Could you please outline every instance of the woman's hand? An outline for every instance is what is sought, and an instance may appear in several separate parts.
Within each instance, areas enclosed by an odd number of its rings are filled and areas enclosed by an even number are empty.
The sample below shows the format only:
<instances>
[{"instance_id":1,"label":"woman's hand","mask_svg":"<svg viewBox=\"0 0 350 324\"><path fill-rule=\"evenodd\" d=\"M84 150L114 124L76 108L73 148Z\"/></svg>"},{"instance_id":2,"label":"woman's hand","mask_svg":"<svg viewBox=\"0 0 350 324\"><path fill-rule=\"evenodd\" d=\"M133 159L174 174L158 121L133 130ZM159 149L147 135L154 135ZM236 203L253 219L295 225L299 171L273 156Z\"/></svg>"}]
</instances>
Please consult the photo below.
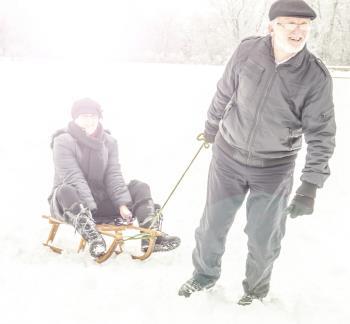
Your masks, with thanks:
<instances>
[{"instance_id":1,"label":"woman's hand","mask_svg":"<svg viewBox=\"0 0 350 324\"><path fill-rule=\"evenodd\" d=\"M122 205L119 207L119 211L122 218L129 224L133 223L132 222L132 214L131 212L126 205Z\"/></svg>"}]
</instances>

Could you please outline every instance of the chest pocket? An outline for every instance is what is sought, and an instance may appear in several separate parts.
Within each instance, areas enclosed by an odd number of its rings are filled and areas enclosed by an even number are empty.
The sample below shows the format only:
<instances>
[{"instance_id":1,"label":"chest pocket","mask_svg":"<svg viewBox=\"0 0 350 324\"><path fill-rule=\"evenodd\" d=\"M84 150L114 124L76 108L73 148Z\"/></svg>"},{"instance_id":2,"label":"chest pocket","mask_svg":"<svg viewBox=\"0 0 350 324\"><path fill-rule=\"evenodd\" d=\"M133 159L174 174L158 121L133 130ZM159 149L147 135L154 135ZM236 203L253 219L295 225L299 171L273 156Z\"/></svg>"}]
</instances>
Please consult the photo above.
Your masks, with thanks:
<instances>
[{"instance_id":1,"label":"chest pocket","mask_svg":"<svg viewBox=\"0 0 350 324\"><path fill-rule=\"evenodd\" d=\"M239 74L238 95L238 101L245 99L252 100L254 96L258 96L258 89L261 83L262 77L265 69L261 66L253 61L249 59L243 64Z\"/></svg>"}]
</instances>

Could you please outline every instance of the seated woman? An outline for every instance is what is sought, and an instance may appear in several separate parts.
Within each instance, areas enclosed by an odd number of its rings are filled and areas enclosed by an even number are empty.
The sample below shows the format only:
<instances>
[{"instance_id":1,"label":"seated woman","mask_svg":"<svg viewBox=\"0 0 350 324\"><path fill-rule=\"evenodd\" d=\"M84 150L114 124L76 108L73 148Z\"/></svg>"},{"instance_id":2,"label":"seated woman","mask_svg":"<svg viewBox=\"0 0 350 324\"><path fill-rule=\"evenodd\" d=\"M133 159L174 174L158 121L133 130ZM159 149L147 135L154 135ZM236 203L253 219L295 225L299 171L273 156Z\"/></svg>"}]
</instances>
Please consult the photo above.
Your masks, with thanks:
<instances>
[{"instance_id":1,"label":"seated woman","mask_svg":"<svg viewBox=\"0 0 350 324\"><path fill-rule=\"evenodd\" d=\"M51 144L55 169L54 184L49 200L52 216L73 225L76 229L89 244L89 250L92 257L97 257L105 253L106 247L104 239L96 229L95 224L106 223L119 225L132 223L135 217L141 227L159 229L159 220L152 225L152 217L155 213L155 205L152 198L149 186L145 183L135 180L126 185L120 168L117 142L101 125L102 111L99 104L88 98L76 101L73 105L71 110L72 120L66 128L59 130L53 135ZM180 246L180 238L163 233L156 241L154 251L168 251ZM142 250L146 250L148 246L148 240L142 240L141 246Z\"/></svg>"}]
</instances>

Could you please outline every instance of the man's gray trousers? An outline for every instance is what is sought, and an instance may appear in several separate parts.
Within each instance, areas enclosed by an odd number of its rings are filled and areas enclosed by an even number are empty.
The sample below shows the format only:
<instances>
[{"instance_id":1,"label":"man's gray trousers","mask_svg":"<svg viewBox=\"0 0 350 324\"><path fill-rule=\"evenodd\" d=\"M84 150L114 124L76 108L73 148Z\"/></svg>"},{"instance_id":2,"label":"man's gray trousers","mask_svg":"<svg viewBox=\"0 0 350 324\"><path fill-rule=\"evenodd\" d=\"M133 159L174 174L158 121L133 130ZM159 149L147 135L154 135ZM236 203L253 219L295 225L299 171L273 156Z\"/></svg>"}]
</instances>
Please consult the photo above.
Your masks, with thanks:
<instances>
[{"instance_id":1,"label":"man's gray trousers","mask_svg":"<svg viewBox=\"0 0 350 324\"><path fill-rule=\"evenodd\" d=\"M195 234L196 246L193 252L194 276L203 280L207 278L217 280L221 273L221 261L225 248L226 237L235 217L236 212L241 206L248 192L246 204L247 223L244 231L248 236L248 254L246 264L246 277L243 282L243 286L246 293L253 294L258 297L265 297L268 292L273 263L280 253L282 239L285 233L286 217L284 213L293 184L294 160L283 164L265 167L257 167L244 164L238 162L224 150L214 143L213 148L213 155L209 171L206 206L198 228Z\"/></svg>"}]
</instances>

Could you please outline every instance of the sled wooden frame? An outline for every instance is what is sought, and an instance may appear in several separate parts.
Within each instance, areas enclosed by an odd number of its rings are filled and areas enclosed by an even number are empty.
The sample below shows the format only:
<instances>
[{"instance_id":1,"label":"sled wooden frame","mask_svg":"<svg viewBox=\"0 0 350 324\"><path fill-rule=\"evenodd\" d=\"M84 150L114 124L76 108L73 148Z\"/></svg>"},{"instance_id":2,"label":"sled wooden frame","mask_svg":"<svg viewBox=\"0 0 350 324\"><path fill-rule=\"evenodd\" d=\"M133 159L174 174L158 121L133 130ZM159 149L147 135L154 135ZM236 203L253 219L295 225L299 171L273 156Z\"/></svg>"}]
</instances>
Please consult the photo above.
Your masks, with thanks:
<instances>
[{"instance_id":1,"label":"sled wooden frame","mask_svg":"<svg viewBox=\"0 0 350 324\"><path fill-rule=\"evenodd\" d=\"M107 236L113 238L113 241L107 249L105 254L95 259L97 263L101 263L109 259L114 253L119 254L123 252L123 248L124 242L129 239L124 239L123 235L123 231L128 230L136 230L141 232L141 234L145 234L149 236L144 239L149 240L148 248L143 255L138 256L132 255L131 256L133 259L144 260L148 258L152 253L154 249L156 238L162 234L158 231L150 229L138 227L133 225L123 225L119 226L108 224L99 224L95 227L102 235ZM47 219L51 227L48 238L43 244L43 245L48 247L56 253L62 253L63 249L60 248L53 245L53 241L59 228L63 224L67 224L52 217L47 215L42 215L43 218ZM86 241L81 237L77 252L83 251L86 245Z\"/></svg>"}]
</instances>

